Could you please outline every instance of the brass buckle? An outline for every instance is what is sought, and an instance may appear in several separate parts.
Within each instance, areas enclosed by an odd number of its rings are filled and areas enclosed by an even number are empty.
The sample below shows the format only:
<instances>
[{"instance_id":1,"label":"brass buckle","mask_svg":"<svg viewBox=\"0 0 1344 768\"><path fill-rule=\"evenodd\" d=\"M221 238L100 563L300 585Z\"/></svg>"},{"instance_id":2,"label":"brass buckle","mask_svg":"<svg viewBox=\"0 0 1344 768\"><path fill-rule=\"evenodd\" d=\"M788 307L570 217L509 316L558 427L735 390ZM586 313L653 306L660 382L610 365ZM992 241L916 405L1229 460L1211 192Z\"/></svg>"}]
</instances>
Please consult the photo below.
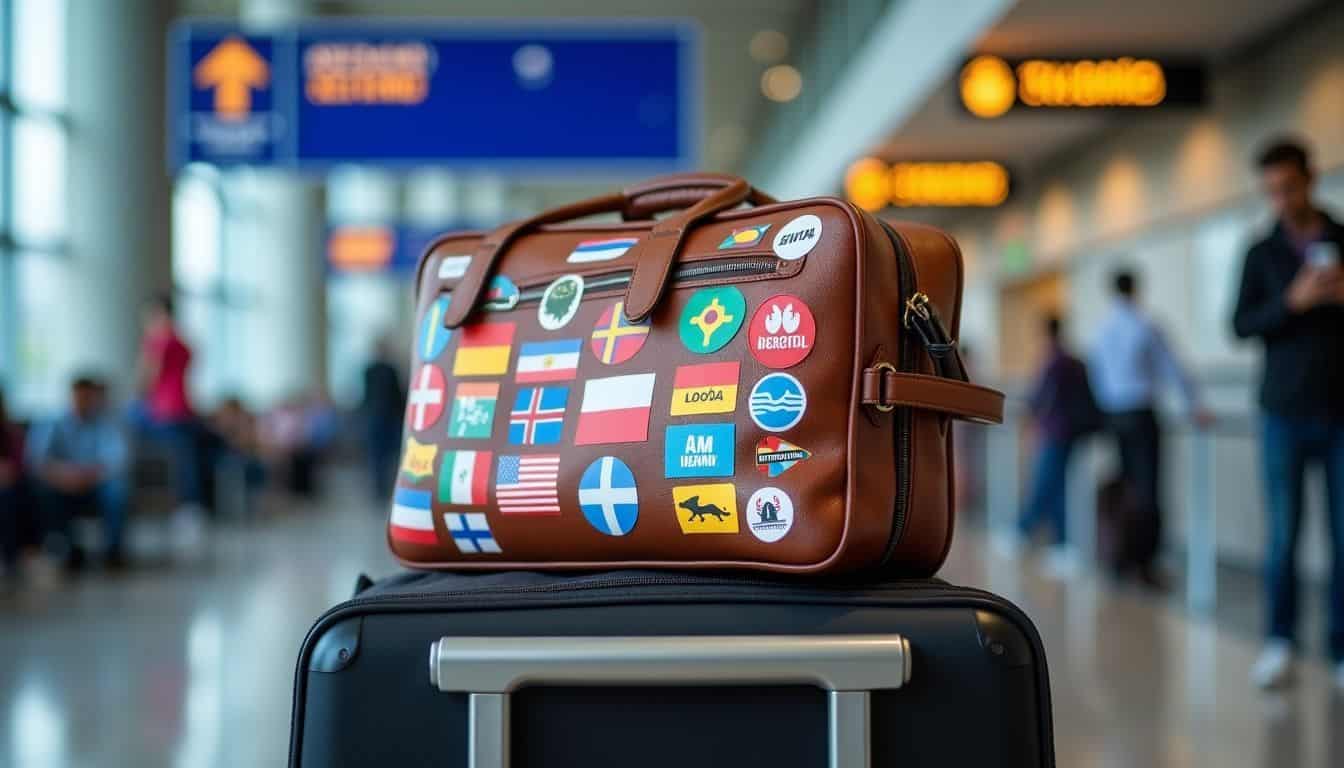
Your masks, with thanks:
<instances>
[{"instance_id":1,"label":"brass buckle","mask_svg":"<svg viewBox=\"0 0 1344 768\"><path fill-rule=\"evenodd\" d=\"M930 301L929 297L925 294L921 292L915 292L906 302L903 314L903 326L910 329L911 321L911 313L918 315L922 320L930 320L930 311L928 306Z\"/></svg>"},{"instance_id":2,"label":"brass buckle","mask_svg":"<svg viewBox=\"0 0 1344 768\"><path fill-rule=\"evenodd\" d=\"M880 402L883 398L885 394L880 372L885 371L896 373L897 369L893 364L884 361L878 363L873 366L879 373L879 377L878 396L879 402L872 404L877 411L885 413L894 410L895 405L884 405Z\"/></svg>"}]
</instances>

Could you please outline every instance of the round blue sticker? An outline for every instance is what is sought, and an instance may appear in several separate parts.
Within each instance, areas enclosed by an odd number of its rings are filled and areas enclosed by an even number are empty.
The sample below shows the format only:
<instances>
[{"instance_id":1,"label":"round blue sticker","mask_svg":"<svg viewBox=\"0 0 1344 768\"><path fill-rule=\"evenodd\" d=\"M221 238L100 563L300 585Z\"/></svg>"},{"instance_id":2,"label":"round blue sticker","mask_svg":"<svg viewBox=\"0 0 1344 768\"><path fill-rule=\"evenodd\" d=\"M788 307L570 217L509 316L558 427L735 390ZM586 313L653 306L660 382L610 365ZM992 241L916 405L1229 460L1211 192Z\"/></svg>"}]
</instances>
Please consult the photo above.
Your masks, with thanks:
<instances>
[{"instance_id":1,"label":"round blue sticker","mask_svg":"<svg viewBox=\"0 0 1344 768\"><path fill-rule=\"evenodd\" d=\"M793 375L777 372L765 376L757 382L750 393L749 402L750 415L755 423L764 430L778 432L786 430L794 426L801 420L807 405L805 389Z\"/></svg>"},{"instance_id":2,"label":"round blue sticker","mask_svg":"<svg viewBox=\"0 0 1344 768\"><path fill-rule=\"evenodd\" d=\"M451 330L443 325L443 319L450 302L450 296L441 296L435 299L422 317L417 338L417 352L421 360L428 361L436 359L444 350L451 336Z\"/></svg>"},{"instance_id":3,"label":"round blue sticker","mask_svg":"<svg viewBox=\"0 0 1344 768\"><path fill-rule=\"evenodd\" d=\"M514 308L518 303L520 296L520 291L514 282L504 275L497 275L492 278L484 306L486 310L501 311L506 311Z\"/></svg>"},{"instance_id":4,"label":"round blue sticker","mask_svg":"<svg viewBox=\"0 0 1344 768\"><path fill-rule=\"evenodd\" d=\"M611 456L603 456L589 465L582 475L579 486L579 501L584 516L592 526L602 533L612 536L624 536L632 530L638 519L638 494L633 473L621 459Z\"/></svg>"}]
</instances>

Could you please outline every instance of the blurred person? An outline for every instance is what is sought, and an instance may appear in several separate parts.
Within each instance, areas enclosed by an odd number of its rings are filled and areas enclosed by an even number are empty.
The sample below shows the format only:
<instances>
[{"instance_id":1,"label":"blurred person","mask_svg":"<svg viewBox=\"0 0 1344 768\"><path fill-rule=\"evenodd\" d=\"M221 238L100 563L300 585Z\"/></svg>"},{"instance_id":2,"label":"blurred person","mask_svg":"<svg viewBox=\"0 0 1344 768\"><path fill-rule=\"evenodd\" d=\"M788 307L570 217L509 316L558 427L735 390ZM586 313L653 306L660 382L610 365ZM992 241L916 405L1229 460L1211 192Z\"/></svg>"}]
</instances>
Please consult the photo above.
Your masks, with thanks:
<instances>
[{"instance_id":1,"label":"blurred person","mask_svg":"<svg viewBox=\"0 0 1344 768\"><path fill-rule=\"evenodd\" d=\"M1047 574L1056 577L1064 577L1076 571L1076 558L1068 545L1067 483L1069 464L1075 446L1081 437L1101 427L1101 417L1089 384L1086 366L1066 348L1062 335L1063 322L1059 315L1048 315L1042 327L1046 338L1046 358L1028 400L1028 407L1037 430L1038 442L1031 489L1019 519L1019 534L1024 541L1029 540L1037 528L1046 523L1051 527L1052 543L1045 565Z\"/></svg>"},{"instance_id":2,"label":"blurred person","mask_svg":"<svg viewBox=\"0 0 1344 768\"><path fill-rule=\"evenodd\" d=\"M1162 541L1161 481L1161 429L1154 404L1164 382L1176 385L1194 422L1201 427L1212 419L1200 406L1195 382L1173 354L1160 327L1140 308L1137 278L1131 271L1119 271L1112 277L1113 303L1097 337L1089 359L1090 378L1098 405L1117 444L1121 463L1121 474L1134 502L1123 525L1123 543L1112 571L1117 580L1133 576L1146 586L1162 590L1166 585L1154 565Z\"/></svg>"},{"instance_id":3,"label":"blurred person","mask_svg":"<svg viewBox=\"0 0 1344 768\"><path fill-rule=\"evenodd\" d=\"M223 399L207 421L216 443L215 465L231 465L241 469L247 489L256 489L263 485L265 480L265 469L263 464L257 418L237 396L228 396Z\"/></svg>"},{"instance_id":4,"label":"blurred person","mask_svg":"<svg viewBox=\"0 0 1344 768\"><path fill-rule=\"evenodd\" d=\"M77 570L83 565L83 550L73 536L73 518L81 511L92 510L103 520L105 563L112 568L124 567L122 536L129 505L129 445L121 424L113 415L107 404L107 387L101 379L87 375L76 378L71 386L71 404L68 412L54 421L34 429L28 447L27 459L36 483L36 489L48 545L64 562L68 570Z\"/></svg>"},{"instance_id":5,"label":"blurred person","mask_svg":"<svg viewBox=\"0 0 1344 768\"><path fill-rule=\"evenodd\" d=\"M23 446L22 435L18 426L10 422L3 391L0 391L0 575L7 580L17 579L20 545L22 500L24 477Z\"/></svg>"},{"instance_id":6,"label":"blurred person","mask_svg":"<svg viewBox=\"0 0 1344 768\"><path fill-rule=\"evenodd\" d=\"M364 423L367 458L370 474L371 491L376 502L386 502L392 493L400 450L403 417L407 395L406 388L398 369L392 361L395 355L391 341L382 338L375 346L373 357L363 371L363 397L359 411Z\"/></svg>"},{"instance_id":7,"label":"blurred person","mask_svg":"<svg viewBox=\"0 0 1344 768\"><path fill-rule=\"evenodd\" d=\"M1329 646L1336 686L1344 690L1344 264L1344 227L1312 202L1313 172L1307 148L1292 140L1272 142L1256 159L1262 188L1277 218L1273 230L1247 252L1232 327L1239 338L1261 338L1265 350L1260 396L1264 487L1269 531L1265 571L1267 602L1267 642L1251 673L1255 683L1269 688L1287 682L1293 673L1298 611L1297 544L1303 512L1304 478L1308 464L1319 460L1324 466L1333 557L1329 593Z\"/></svg>"},{"instance_id":8,"label":"blurred person","mask_svg":"<svg viewBox=\"0 0 1344 768\"><path fill-rule=\"evenodd\" d=\"M321 392L291 396L267 414L261 421L261 438L267 454L278 466L290 492L298 497L311 498L317 494L317 466L324 452L335 441L339 428L339 419L330 401Z\"/></svg>"},{"instance_id":9,"label":"blurred person","mask_svg":"<svg viewBox=\"0 0 1344 768\"><path fill-rule=\"evenodd\" d=\"M202 469L209 464L204 455L205 443L187 392L187 378L193 355L190 348L181 337L176 326L172 297L163 294L147 304L144 314L141 359L144 393L140 420L146 438L165 446L172 456L179 518L201 518L207 498Z\"/></svg>"}]
</instances>

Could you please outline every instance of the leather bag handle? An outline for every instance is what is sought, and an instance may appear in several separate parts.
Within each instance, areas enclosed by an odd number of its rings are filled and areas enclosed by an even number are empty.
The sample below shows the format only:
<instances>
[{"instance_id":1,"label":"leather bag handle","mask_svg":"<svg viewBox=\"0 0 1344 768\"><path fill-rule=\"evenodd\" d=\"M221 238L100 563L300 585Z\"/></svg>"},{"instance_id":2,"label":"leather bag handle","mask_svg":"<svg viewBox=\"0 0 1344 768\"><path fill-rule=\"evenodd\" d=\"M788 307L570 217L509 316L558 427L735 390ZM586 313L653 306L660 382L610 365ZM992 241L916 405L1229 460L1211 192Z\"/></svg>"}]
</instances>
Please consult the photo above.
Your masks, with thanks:
<instances>
[{"instance_id":1,"label":"leather bag handle","mask_svg":"<svg viewBox=\"0 0 1344 768\"><path fill-rule=\"evenodd\" d=\"M649 219L662 212L690 207L716 191L727 187L741 180L738 176L706 172L674 174L656 177L628 187L624 191L628 201L622 212L623 218L628 221ZM777 202L775 198L750 186L746 201L752 205L767 205Z\"/></svg>"},{"instance_id":2,"label":"leather bag handle","mask_svg":"<svg viewBox=\"0 0 1344 768\"><path fill-rule=\"evenodd\" d=\"M726 176L733 181L708 193L697 196L697 201L676 215L660 220L628 252L635 266L625 303L625 312L632 321L641 320L651 312L662 293L688 229L705 218L734 207L750 198L753 192L746 180ZM641 209L631 203L658 199L647 197L675 189L684 189L684 183L665 183L650 187L638 186L621 193L592 198L543 212L530 218L504 225L489 233L477 247L462 279L453 290L453 298L444 314L444 325L449 328L459 328L476 308L503 252L519 237L543 226L578 219L597 214ZM646 184L652 185L661 179L656 179Z\"/></svg>"}]
</instances>

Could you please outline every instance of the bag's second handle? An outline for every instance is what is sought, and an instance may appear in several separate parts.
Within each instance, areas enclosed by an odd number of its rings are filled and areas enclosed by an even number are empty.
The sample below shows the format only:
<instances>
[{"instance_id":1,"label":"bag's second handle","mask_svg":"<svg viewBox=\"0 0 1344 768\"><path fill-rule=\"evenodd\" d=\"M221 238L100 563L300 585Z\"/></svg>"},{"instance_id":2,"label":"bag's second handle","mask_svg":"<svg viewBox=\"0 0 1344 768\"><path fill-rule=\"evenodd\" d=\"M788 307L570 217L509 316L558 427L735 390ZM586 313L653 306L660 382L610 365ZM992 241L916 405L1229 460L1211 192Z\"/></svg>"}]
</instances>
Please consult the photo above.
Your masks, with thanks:
<instances>
[{"instance_id":1,"label":"bag's second handle","mask_svg":"<svg viewBox=\"0 0 1344 768\"><path fill-rule=\"evenodd\" d=\"M487 235L477 247L465 273L453 291L453 296L444 315L444 326L457 329L477 307L502 254L518 237L543 226L603 213L618 212L627 214L633 210L661 210L673 204L666 200L659 202L657 193L674 194L677 205L693 198L697 201L677 214L658 221L627 253L636 264L624 305L629 320L640 321L650 314L664 291L674 263L688 229L705 218L749 200L768 200L740 178L717 178L714 184L699 183L695 175L683 177L670 177L657 190L642 186L622 193L593 198L544 212L533 217L501 226Z\"/></svg>"},{"instance_id":2,"label":"bag's second handle","mask_svg":"<svg viewBox=\"0 0 1344 768\"><path fill-rule=\"evenodd\" d=\"M747 683L816 685L828 691L829 707L828 764L832 768L869 768L870 762L869 691L900 688L909 681L912 667L909 641L897 635L764 636L596 637L444 637L430 645L430 684L444 692L469 694L469 767L474 768L504 768L508 767L509 729L508 696L519 687L535 683L630 685L666 684L719 685Z\"/></svg>"}]
</instances>

